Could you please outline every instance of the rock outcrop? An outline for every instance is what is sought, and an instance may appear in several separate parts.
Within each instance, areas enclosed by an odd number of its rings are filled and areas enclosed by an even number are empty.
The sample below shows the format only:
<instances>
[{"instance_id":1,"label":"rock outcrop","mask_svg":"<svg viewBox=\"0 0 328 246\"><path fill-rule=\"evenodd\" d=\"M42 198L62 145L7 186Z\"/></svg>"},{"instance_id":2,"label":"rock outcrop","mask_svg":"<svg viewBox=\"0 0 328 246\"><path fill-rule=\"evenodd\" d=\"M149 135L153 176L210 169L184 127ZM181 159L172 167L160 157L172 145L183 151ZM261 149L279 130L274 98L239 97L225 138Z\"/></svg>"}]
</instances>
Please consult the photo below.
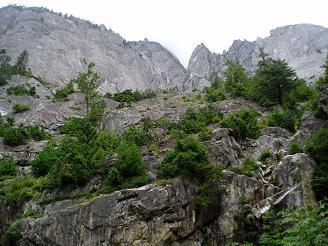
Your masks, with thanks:
<instances>
[{"instance_id":1,"label":"rock outcrop","mask_svg":"<svg viewBox=\"0 0 328 246\"><path fill-rule=\"evenodd\" d=\"M200 89L206 86L210 86L213 76L218 73L222 76L223 66L223 61L222 57L214 53L210 52L208 48L202 43L195 48L190 58L187 71L187 76L184 85L183 90L190 90L194 88Z\"/></svg>"},{"instance_id":2,"label":"rock outcrop","mask_svg":"<svg viewBox=\"0 0 328 246\"><path fill-rule=\"evenodd\" d=\"M304 79L309 83L314 82L323 72L323 66L328 49L328 28L320 26L308 24L294 25L279 27L270 32L270 36L263 38L259 38L255 41L251 42L246 40L235 40L229 49L221 54L213 54L205 49L197 46L191 56L187 70L187 74L193 74L197 75L197 81L207 80L213 76L217 75L222 76L222 72L225 70L224 61L229 60L241 64L249 74L253 74L256 68L259 58L259 47L263 48L268 55L276 59L285 59L291 67L296 71L297 75ZM194 80L193 76L189 76L184 84L192 84Z\"/></svg>"},{"instance_id":3,"label":"rock outcrop","mask_svg":"<svg viewBox=\"0 0 328 246\"><path fill-rule=\"evenodd\" d=\"M11 6L0 9L0 47L7 50L8 54L15 59L23 50L27 50L29 55L28 67L43 79L55 86L61 86L67 83L85 69L85 62L95 62L97 71L101 77L102 84L100 88L102 92L130 89L136 89L143 90L147 88L159 89L165 87L177 87L181 89L185 74L185 69L173 55L158 43L145 40L140 42L126 42L119 34L100 26L72 17L63 16L41 8L25 8Z\"/></svg>"}]
</instances>

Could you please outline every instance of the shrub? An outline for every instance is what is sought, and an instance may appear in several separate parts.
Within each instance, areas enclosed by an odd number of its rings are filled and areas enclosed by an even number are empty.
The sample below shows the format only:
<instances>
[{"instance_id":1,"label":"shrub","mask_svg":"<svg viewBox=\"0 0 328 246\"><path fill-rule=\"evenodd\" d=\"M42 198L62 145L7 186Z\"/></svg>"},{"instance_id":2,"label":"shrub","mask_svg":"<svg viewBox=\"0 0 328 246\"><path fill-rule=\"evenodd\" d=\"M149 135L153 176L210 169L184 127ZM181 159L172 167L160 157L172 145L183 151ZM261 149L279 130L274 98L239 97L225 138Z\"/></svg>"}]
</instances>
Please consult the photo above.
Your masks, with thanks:
<instances>
[{"instance_id":1,"label":"shrub","mask_svg":"<svg viewBox=\"0 0 328 246\"><path fill-rule=\"evenodd\" d=\"M11 146L15 146L27 144L28 140L28 135L24 128L7 128L4 133L4 144Z\"/></svg>"},{"instance_id":2,"label":"shrub","mask_svg":"<svg viewBox=\"0 0 328 246\"><path fill-rule=\"evenodd\" d=\"M236 113L230 114L223 119L220 126L233 129L233 136L239 139L246 139L246 137L253 138L257 138L260 134L259 125L258 127L257 120L258 112L254 109L243 108L239 113Z\"/></svg>"},{"instance_id":3,"label":"shrub","mask_svg":"<svg viewBox=\"0 0 328 246\"><path fill-rule=\"evenodd\" d=\"M142 100L144 99L151 98L156 96L156 93L153 91L149 89L148 89L143 92L138 91L126 90L122 92L115 93L112 97L115 101L123 103L129 103Z\"/></svg>"},{"instance_id":4,"label":"shrub","mask_svg":"<svg viewBox=\"0 0 328 246\"><path fill-rule=\"evenodd\" d=\"M328 128L323 128L318 130L314 136L310 140L306 142L305 147L305 151L313 157L317 163L314 172L312 176L312 186L315 192L317 200L321 200L328 197L328 193L327 189L328 183L328 155L327 157L328 149Z\"/></svg>"},{"instance_id":5,"label":"shrub","mask_svg":"<svg viewBox=\"0 0 328 246\"><path fill-rule=\"evenodd\" d=\"M4 138L4 143L7 145L11 146L15 146L27 144L28 141L32 139L33 140L39 141L49 139L50 135L43 130L43 129L36 125L32 126L27 126L25 127L21 126L17 128L8 127L8 126L3 128L0 132L0 133Z\"/></svg>"},{"instance_id":6,"label":"shrub","mask_svg":"<svg viewBox=\"0 0 328 246\"><path fill-rule=\"evenodd\" d=\"M320 203L310 207L303 207L294 211L285 210L281 212L277 213L271 210L265 214L264 218L263 233L260 239L260 245L328 245L328 240L327 233L328 221L327 212L328 214L327 204Z\"/></svg>"},{"instance_id":7,"label":"shrub","mask_svg":"<svg viewBox=\"0 0 328 246\"><path fill-rule=\"evenodd\" d=\"M328 154L327 156L328 150L328 128L321 128L321 129L317 131L313 137L308 141L305 144L305 151L311 155L318 163L328 163Z\"/></svg>"},{"instance_id":8,"label":"shrub","mask_svg":"<svg viewBox=\"0 0 328 246\"><path fill-rule=\"evenodd\" d=\"M5 200L6 203L10 206L18 208L26 201L32 197L37 198L40 196L41 184L41 180L33 179L32 177L28 176L27 177L19 178L11 182L6 185L6 189L2 189L0 193L0 196L4 196Z\"/></svg>"},{"instance_id":9,"label":"shrub","mask_svg":"<svg viewBox=\"0 0 328 246\"><path fill-rule=\"evenodd\" d=\"M205 126L210 124L219 122L222 117L221 113L219 113L217 109L216 110L213 106L210 106L200 109L197 111L191 108L187 109L186 113L185 114L178 123L172 123L170 127L168 128L172 129L176 129L181 130L188 134L198 133L203 131L205 128Z\"/></svg>"},{"instance_id":10,"label":"shrub","mask_svg":"<svg viewBox=\"0 0 328 246\"><path fill-rule=\"evenodd\" d=\"M15 176L16 174L16 163L12 157L8 158L5 158L1 160L0 161L0 177L5 176Z\"/></svg>"},{"instance_id":11,"label":"shrub","mask_svg":"<svg viewBox=\"0 0 328 246\"><path fill-rule=\"evenodd\" d=\"M95 137L97 133L96 130L96 126L85 117L86 118L79 118L73 117L66 121L65 124L60 129L60 133L68 135L73 137L77 137L80 141L86 143L90 141Z\"/></svg>"},{"instance_id":12,"label":"shrub","mask_svg":"<svg viewBox=\"0 0 328 246\"><path fill-rule=\"evenodd\" d=\"M164 160L160 166L159 171L160 177L166 178L173 177L176 175L196 176L199 177L204 175L203 170L208 164L208 160L206 151L203 145L196 139L190 136L189 136L184 139L177 140L176 146L173 151L170 151L165 155Z\"/></svg>"},{"instance_id":13,"label":"shrub","mask_svg":"<svg viewBox=\"0 0 328 246\"><path fill-rule=\"evenodd\" d=\"M19 245L19 240L21 237L22 225L20 221L17 221L10 225L10 226L5 233L4 238L4 245L17 246Z\"/></svg>"},{"instance_id":14,"label":"shrub","mask_svg":"<svg viewBox=\"0 0 328 246\"><path fill-rule=\"evenodd\" d=\"M39 141L46 140L50 138L50 136L44 129L37 125L32 125L34 126L28 126L24 127L24 128L28 135L29 139L34 139L32 140Z\"/></svg>"},{"instance_id":15,"label":"shrub","mask_svg":"<svg viewBox=\"0 0 328 246\"><path fill-rule=\"evenodd\" d=\"M272 153L270 149L268 148L263 148L261 151L260 158L259 156L259 161L265 162L263 161L265 161L269 158L272 157Z\"/></svg>"},{"instance_id":16,"label":"shrub","mask_svg":"<svg viewBox=\"0 0 328 246\"><path fill-rule=\"evenodd\" d=\"M137 144L139 146L147 145L153 142L154 141L154 137L152 135L148 130L149 129L139 126L130 126L123 134L123 139L128 142Z\"/></svg>"},{"instance_id":17,"label":"shrub","mask_svg":"<svg viewBox=\"0 0 328 246\"><path fill-rule=\"evenodd\" d=\"M43 176L49 173L53 165L55 165L59 160L59 158L57 150L55 149L55 145L52 143L48 143L42 151L37 155L35 159L30 162L32 169L33 174L37 177Z\"/></svg>"},{"instance_id":18,"label":"shrub","mask_svg":"<svg viewBox=\"0 0 328 246\"><path fill-rule=\"evenodd\" d=\"M221 101L226 99L224 92L218 89L214 89L213 87L205 87L202 91L206 93L206 99L208 102L212 102Z\"/></svg>"},{"instance_id":19,"label":"shrub","mask_svg":"<svg viewBox=\"0 0 328 246\"><path fill-rule=\"evenodd\" d=\"M247 176L251 176L253 172L259 169L259 165L257 164L255 160L249 157L248 156L244 162L241 167L235 167L231 168L231 171L235 172L239 174L243 174Z\"/></svg>"},{"instance_id":20,"label":"shrub","mask_svg":"<svg viewBox=\"0 0 328 246\"><path fill-rule=\"evenodd\" d=\"M19 85L14 87L9 87L6 91L8 95L25 96L25 95L28 96L36 97L36 93L34 85L31 89L27 89L24 85Z\"/></svg>"},{"instance_id":21,"label":"shrub","mask_svg":"<svg viewBox=\"0 0 328 246\"><path fill-rule=\"evenodd\" d=\"M145 173L145 169L142 158L137 145L135 144L131 144L126 142L122 142L118 148L117 150L118 158L117 163L116 161L115 166L122 176L124 178L132 177L141 175Z\"/></svg>"},{"instance_id":22,"label":"shrub","mask_svg":"<svg viewBox=\"0 0 328 246\"><path fill-rule=\"evenodd\" d=\"M206 127L200 132L199 137L199 139L202 141L208 141L211 137L212 133L212 129L207 127Z\"/></svg>"},{"instance_id":23,"label":"shrub","mask_svg":"<svg viewBox=\"0 0 328 246\"><path fill-rule=\"evenodd\" d=\"M19 113L24 112L30 110L30 106L26 104L22 104L16 103L18 104L14 104L12 108L12 111L15 113Z\"/></svg>"},{"instance_id":24,"label":"shrub","mask_svg":"<svg viewBox=\"0 0 328 246\"><path fill-rule=\"evenodd\" d=\"M302 153L303 151L302 149L295 139L294 139L290 142L289 149L289 154L292 155L299 153Z\"/></svg>"},{"instance_id":25,"label":"shrub","mask_svg":"<svg viewBox=\"0 0 328 246\"><path fill-rule=\"evenodd\" d=\"M289 111L275 112L277 111L270 113L272 114L268 115L267 120L268 126L278 126L286 129L290 131L291 132L295 132L295 125L298 118L299 118L296 112L291 111L287 110Z\"/></svg>"},{"instance_id":26,"label":"shrub","mask_svg":"<svg viewBox=\"0 0 328 246\"><path fill-rule=\"evenodd\" d=\"M89 148L87 144L81 142L75 138L74 138L68 136L63 138L57 150L58 152L58 161L54 162L51 169L50 174L49 172L50 177L49 182L50 186L59 187L63 187L71 184L78 185L84 183L88 178L90 174L90 167L88 166ZM53 159L56 160L57 159L54 155Z\"/></svg>"},{"instance_id":27,"label":"shrub","mask_svg":"<svg viewBox=\"0 0 328 246\"><path fill-rule=\"evenodd\" d=\"M56 100L63 99L67 100L68 95L69 95L75 92L74 83L75 82L71 80L64 88L56 90L56 91L54 95L54 99Z\"/></svg>"}]
</instances>

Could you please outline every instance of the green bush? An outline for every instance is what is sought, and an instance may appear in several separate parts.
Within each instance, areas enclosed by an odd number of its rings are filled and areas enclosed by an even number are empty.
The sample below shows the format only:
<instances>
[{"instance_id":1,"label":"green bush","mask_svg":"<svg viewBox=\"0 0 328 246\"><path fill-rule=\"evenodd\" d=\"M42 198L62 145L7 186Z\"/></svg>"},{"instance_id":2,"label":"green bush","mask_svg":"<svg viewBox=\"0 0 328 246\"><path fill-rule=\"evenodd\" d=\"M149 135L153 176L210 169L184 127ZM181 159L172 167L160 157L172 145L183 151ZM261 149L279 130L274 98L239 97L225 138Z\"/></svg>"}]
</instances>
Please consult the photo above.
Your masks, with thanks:
<instances>
[{"instance_id":1,"label":"green bush","mask_svg":"<svg viewBox=\"0 0 328 246\"><path fill-rule=\"evenodd\" d=\"M208 164L208 160L206 151L203 145L196 139L190 136L189 136L184 139L177 140L174 150L170 151L166 154L162 163L159 169L159 173L160 177L166 178L173 177L177 175L184 175L189 176L204 177L204 172Z\"/></svg>"},{"instance_id":2,"label":"green bush","mask_svg":"<svg viewBox=\"0 0 328 246\"><path fill-rule=\"evenodd\" d=\"M214 102L221 101L226 99L226 97L223 91L218 89L214 89L213 87L205 87L202 91L206 93L206 100L209 102Z\"/></svg>"},{"instance_id":3,"label":"green bush","mask_svg":"<svg viewBox=\"0 0 328 246\"><path fill-rule=\"evenodd\" d=\"M118 148L117 150L118 158L117 163L116 161L115 166L118 170L122 176L124 178L125 178L142 175L145 173L145 169L142 158L137 145L125 142L122 142Z\"/></svg>"},{"instance_id":4,"label":"green bush","mask_svg":"<svg viewBox=\"0 0 328 246\"><path fill-rule=\"evenodd\" d=\"M187 109L186 113L185 114L178 123L172 123L169 128L172 130L172 129L181 130L188 134L198 133L203 131L207 125L219 122L222 117L221 113L216 109L212 106L208 106L197 110L195 110L191 108Z\"/></svg>"},{"instance_id":5,"label":"green bush","mask_svg":"<svg viewBox=\"0 0 328 246\"><path fill-rule=\"evenodd\" d=\"M239 139L246 139L246 137L251 138L255 138L259 137L260 133L260 131L259 127L257 123L257 119L258 113L255 109L244 108L238 113L236 113L230 114L223 119L221 123L221 126L227 128L231 128L233 131L233 136Z\"/></svg>"},{"instance_id":6,"label":"green bush","mask_svg":"<svg viewBox=\"0 0 328 246\"><path fill-rule=\"evenodd\" d=\"M225 76L226 78L225 83L225 87L227 91L238 96L247 96L248 93L247 89L250 82L250 80L244 69L241 65L229 62L228 67L225 72Z\"/></svg>"},{"instance_id":7,"label":"green bush","mask_svg":"<svg viewBox=\"0 0 328 246\"><path fill-rule=\"evenodd\" d=\"M149 89L146 90L142 92L138 91L126 90L122 92L115 93L112 97L115 101L123 103L129 103L142 100L149 98L155 97L156 95L157 94L153 91Z\"/></svg>"},{"instance_id":8,"label":"green bush","mask_svg":"<svg viewBox=\"0 0 328 246\"><path fill-rule=\"evenodd\" d=\"M253 173L255 171L259 169L259 165L257 164L255 160L249 157L247 157L241 167L235 167L231 168L231 171L235 172L239 174L243 174L247 176L251 176Z\"/></svg>"},{"instance_id":9,"label":"green bush","mask_svg":"<svg viewBox=\"0 0 328 246\"><path fill-rule=\"evenodd\" d=\"M60 133L68 135L73 137L77 137L80 141L85 143L89 142L93 139L94 139L97 134L96 130L96 126L91 122L86 117L82 118L71 117L68 121L66 121L64 125L60 129Z\"/></svg>"},{"instance_id":10,"label":"green bush","mask_svg":"<svg viewBox=\"0 0 328 246\"><path fill-rule=\"evenodd\" d=\"M56 92L54 94L54 99L56 100L63 99L67 100L68 95L69 95L75 92L74 83L75 82L71 80L64 88L56 90Z\"/></svg>"},{"instance_id":11,"label":"green bush","mask_svg":"<svg viewBox=\"0 0 328 246\"><path fill-rule=\"evenodd\" d=\"M148 131L150 130L141 126L130 126L123 134L123 139L128 142L137 144L139 146L148 145L154 141L154 136Z\"/></svg>"},{"instance_id":12,"label":"green bush","mask_svg":"<svg viewBox=\"0 0 328 246\"><path fill-rule=\"evenodd\" d=\"M39 141L49 139L50 135L44 131L45 130L36 125L23 127L24 126L16 127L18 128L11 127L10 128L8 124L1 126L1 123L0 126L0 136L4 136L4 143L7 145L11 146L15 146L27 144L28 141L31 140Z\"/></svg>"},{"instance_id":13,"label":"green bush","mask_svg":"<svg viewBox=\"0 0 328 246\"><path fill-rule=\"evenodd\" d=\"M296 131L295 126L297 121L299 117L297 113L293 111L288 110L286 111L276 112L276 111L267 116L267 122L268 126L276 126L284 128L290 131L290 132L294 132Z\"/></svg>"},{"instance_id":14,"label":"green bush","mask_svg":"<svg viewBox=\"0 0 328 246\"><path fill-rule=\"evenodd\" d=\"M117 149L118 159L114 164L114 166L110 168L107 175L107 179L112 189L116 190L117 189L123 189L141 186L148 183L148 178L145 167L143 162L142 157L136 144L126 142L122 142Z\"/></svg>"},{"instance_id":15,"label":"green bush","mask_svg":"<svg viewBox=\"0 0 328 246\"><path fill-rule=\"evenodd\" d=\"M297 141L293 139L290 143L289 148L289 154L292 155L299 153L302 153L303 151L299 144L298 145Z\"/></svg>"},{"instance_id":16,"label":"green bush","mask_svg":"<svg viewBox=\"0 0 328 246\"><path fill-rule=\"evenodd\" d=\"M313 137L310 140L305 143L305 151L311 155L318 163L328 163L328 154L327 156L328 150L328 128L321 128L321 129L317 131Z\"/></svg>"},{"instance_id":17,"label":"green bush","mask_svg":"<svg viewBox=\"0 0 328 246\"><path fill-rule=\"evenodd\" d=\"M58 153L53 143L48 143L41 152L37 155L35 159L30 162L32 169L33 174L37 177L43 176L48 174L54 164L58 163L59 159Z\"/></svg>"},{"instance_id":18,"label":"green bush","mask_svg":"<svg viewBox=\"0 0 328 246\"><path fill-rule=\"evenodd\" d=\"M50 138L50 134L47 133L44 129L37 125L33 125L31 126L25 126L24 128L28 135L28 138L33 140L38 141L46 140Z\"/></svg>"},{"instance_id":19,"label":"green bush","mask_svg":"<svg viewBox=\"0 0 328 246\"><path fill-rule=\"evenodd\" d=\"M261 151L260 158L259 156L259 161L263 162L267 160L268 158L272 157L272 153L270 149L268 148L263 148Z\"/></svg>"},{"instance_id":20,"label":"green bush","mask_svg":"<svg viewBox=\"0 0 328 246\"><path fill-rule=\"evenodd\" d=\"M27 89L24 85L20 85L13 87L9 87L6 91L8 95L25 96L29 96L36 97L36 91L34 85L31 89Z\"/></svg>"},{"instance_id":21,"label":"green bush","mask_svg":"<svg viewBox=\"0 0 328 246\"><path fill-rule=\"evenodd\" d=\"M12 108L13 113L19 113L24 112L30 110L30 106L26 104L22 104L16 103L18 104L14 104Z\"/></svg>"},{"instance_id":22,"label":"green bush","mask_svg":"<svg viewBox=\"0 0 328 246\"><path fill-rule=\"evenodd\" d=\"M20 221L15 221L17 222L12 223L8 229L6 231L4 237L4 245L17 246L20 244L18 243L21 238L22 225Z\"/></svg>"},{"instance_id":23,"label":"green bush","mask_svg":"<svg viewBox=\"0 0 328 246\"><path fill-rule=\"evenodd\" d=\"M260 245L309 245L307 246L316 245L327 245L328 243L327 231L328 223L328 213L327 204L321 203L323 204L317 204L311 207L305 207L292 211L285 210L281 212L277 213L271 209L264 216L263 234L261 236L260 241Z\"/></svg>"},{"instance_id":24,"label":"green bush","mask_svg":"<svg viewBox=\"0 0 328 246\"><path fill-rule=\"evenodd\" d=\"M42 181L40 180L35 179L29 176L26 177L18 178L11 182L7 184L5 189L0 189L0 198L3 197L5 201L9 206L19 208L23 203L32 198L36 198L40 197L40 191L42 188Z\"/></svg>"},{"instance_id":25,"label":"green bush","mask_svg":"<svg viewBox=\"0 0 328 246\"><path fill-rule=\"evenodd\" d=\"M67 136L62 139L62 140L57 149L58 156L51 156L56 162L52 163L52 167L49 174L49 185L55 187L64 187L71 184L78 185L83 183L88 180L89 176L91 172L90 167L88 162L89 152L89 146L86 144L79 141L78 139Z\"/></svg>"},{"instance_id":26,"label":"green bush","mask_svg":"<svg viewBox=\"0 0 328 246\"><path fill-rule=\"evenodd\" d=\"M4 144L11 146L17 146L27 144L28 140L28 133L24 130L26 129L19 127L21 128L7 128L4 132Z\"/></svg>"},{"instance_id":27,"label":"green bush","mask_svg":"<svg viewBox=\"0 0 328 246\"><path fill-rule=\"evenodd\" d=\"M314 136L310 140L306 142L305 147L305 151L313 157L317 163L314 172L312 176L312 186L315 192L317 200L321 200L328 197L328 193L327 189L328 183L328 155L327 157L328 149L328 128L323 128L318 130Z\"/></svg>"},{"instance_id":28,"label":"green bush","mask_svg":"<svg viewBox=\"0 0 328 246\"><path fill-rule=\"evenodd\" d=\"M5 158L1 160L0 161L0 177L7 176L15 176L16 174L16 164L15 160L11 157L9 158Z\"/></svg>"},{"instance_id":29,"label":"green bush","mask_svg":"<svg viewBox=\"0 0 328 246\"><path fill-rule=\"evenodd\" d=\"M199 139L202 141L207 141L211 138L212 134L212 130L213 129L207 127L203 128L199 135Z\"/></svg>"}]
</instances>

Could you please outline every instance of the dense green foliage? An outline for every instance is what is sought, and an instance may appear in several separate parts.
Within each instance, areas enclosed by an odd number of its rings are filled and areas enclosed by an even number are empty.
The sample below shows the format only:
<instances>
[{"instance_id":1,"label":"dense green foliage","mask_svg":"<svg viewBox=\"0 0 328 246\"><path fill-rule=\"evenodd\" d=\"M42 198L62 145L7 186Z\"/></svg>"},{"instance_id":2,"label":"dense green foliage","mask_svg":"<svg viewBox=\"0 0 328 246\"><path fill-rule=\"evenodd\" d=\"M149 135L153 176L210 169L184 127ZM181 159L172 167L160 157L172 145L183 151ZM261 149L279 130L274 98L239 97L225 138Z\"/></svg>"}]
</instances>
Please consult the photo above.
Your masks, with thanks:
<instances>
[{"instance_id":1,"label":"dense green foliage","mask_svg":"<svg viewBox=\"0 0 328 246\"><path fill-rule=\"evenodd\" d=\"M124 132L123 137L123 139L127 142L134 143L138 145L139 146L147 145L151 144L154 140L154 137L150 131L149 132L150 129L143 126L131 126Z\"/></svg>"},{"instance_id":2,"label":"dense green foliage","mask_svg":"<svg viewBox=\"0 0 328 246\"><path fill-rule=\"evenodd\" d=\"M75 82L71 80L64 88L56 90L54 94L54 99L57 100L62 99L67 100L68 95L69 95L75 92L74 83Z\"/></svg>"},{"instance_id":3,"label":"dense green foliage","mask_svg":"<svg viewBox=\"0 0 328 246\"><path fill-rule=\"evenodd\" d=\"M14 87L9 87L6 91L8 95L24 96L28 96L37 97L36 92L36 88L34 86L29 89L28 89L23 85L18 85Z\"/></svg>"},{"instance_id":4,"label":"dense green foliage","mask_svg":"<svg viewBox=\"0 0 328 246\"><path fill-rule=\"evenodd\" d=\"M225 85L226 91L231 93L237 96L242 96L247 97L249 93L249 89L251 81L247 74L242 66L236 63L228 62L228 67L225 72L225 76L226 80L225 81Z\"/></svg>"},{"instance_id":5,"label":"dense green foliage","mask_svg":"<svg viewBox=\"0 0 328 246\"><path fill-rule=\"evenodd\" d=\"M12 157L9 158L5 158L0 160L0 181L3 176L15 176L16 174L16 163Z\"/></svg>"},{"instance_id":6,"label":"dense green foliage","mask_svg":"<svg viewBox=\"0 0 328 246\"><path fill-rule=\"evenodd\" d=\"M316 195L316 198L320 200L328 197L328 192L327 188L328 184L328 154L327 156L328 150L328 128L323 128L318 130L314 136L310 140L306 142L305 151L311 155L315 160L317 162L317 166L315 168L312 179L312 185Z\"/></svg>"},{"instance_id":7,"label":"dense green foliage","mask_svg":"<svg viewBox=\"0 0 328 246\"><path fill-rule=\"evenodd\" d=\"M254 173L253 172L258 170L259 169L259 165L256 162L256 161L249 157L247 157L243 163L242 166L238 167L234 167L230 170L239 174L243 174L249 176L250 176Z\"/></svg>"},{"instance_id":8,"label":"dense green foliage","mask_svg":"<svg viewBox=\"0 0 328 246\"><path fill-rule=\"evenodd\" d=\"M189 134L202 132L206 130L206 126L210 124L219 122L221 120L222 116L220 112L215 108L212 106L208 106L197 110L195 110L191 108L188 109L185 114L180 120L179 122L171 124L170 129L177 129Z\"/></svg>"},{"instance_id":9,"label":"dense green foliage","mask_svg":"<svg viewBox=\"0 0 328 246\"><path fill-rule=\"evenodd\" d=\"M22 225L20 221L17 221L10 225L10 226L5 233L4 238L4 245L17 246L20 244L18 242L21 237Z\"/></svg>"},{"instance_id":10,"label":"dense green foliage","mask_svg":"<svg viewBox=\"0 0 328 246\"><path fill-rule=\"evenodd\" d=\"M19 113L24 112L30 110L30 106L26 104L23 104L17 103L13 105L12 109L13 113Z\"/></svg>"},{"instance_id":11,"label":"dense green foliage","mask_svg":"<svg viewBox=\"0 0 328 246\"><path fill-rule=\"evenodd\" d=\"M258 113L255 109L249 108L244 108L239 112L230 114L224 118L221 122L221 126L226 128L230 128L233 129L233 136L237 138L238 139L255 138L259 137L260 133L259 127L257 123L257 119Z\"/></svg>"},{"instance_id":12,"label":"dense green foliage","mask_svg":"<svg viewBox=\"0 0 328 246\"><path fill-rule=\"evenodd\" d=\"M257 92L256 95L257 99L262 103L268 105L274 105L278 104L282 105L290 91L297 87L298 80L296 74L294 70L288 66L287 62L282 60L276 60L268 57L264 57L259 63L255 75L255 80Z\"/></svg>"},{"instance_id":13,"label":"dense green foliage","mask_svg":"<svg viewBox=\"0 0 328 246\"><path fill-rule=\"evenodd\" d=\"M294 211L285 210L278 213L273 209L272 209L264 215L263 233L260 239L260 245L276 246L291 245L305 245L311 246L328 245L328 235L327 231L328 223L328 211L327 204L318 204L311 207L304 207Z\"/></svg>"},{"instance_id":14,"label":"dense green foliage","mask_svg":"<svg viewBox=\"0 0 328 246\"><path fill-rule=\"evenodd\" d=\"M39 180L33 178L29 176L25 177L21 177L17 178L13 181L8 183L4 189L1 189L4 184L0 184L0 199L3 200L10 206L18 208L26 201L31 198L36 198L40 197L40 192L42 188L42 184L43 180L39 179Z\"/></svg>"},{"instance_id":15,"label":"dense green foliage","mask_svg":"<svg viewBox=\"0 0 328 246\"><path fill-rule=\"evenodd\" d=\"M148 182L148 179L141 155L137 145L132 143L133 144L126 142L122 142L119 146L117 150L118 158L113 167L110 168L108 172L107 179L112 189L134 187L144 185Z\"/></svg>"},{"instance_id":16,"label":"dense green foliage","mask_svg":"<svg viewBox=\"0 0 328 246\"><path fill-rule=\"evenodd\" d=\"M289 154L293 155L298 153L302 153L303 151L299 144L298 144L296 140L293 139L290 143L289 148Z\"/></svg>"},{"instance_id":17,"label":"dense green foliage","mask_svg":"<svg viewBox=\"0 0 328 246\"><path fill-rule=\"evenodd\" d=\"M142 100L149 98L152 98L156 96L156 93L153 91L149 89L148 89L144 91L137 91L139 90L134 91L130 90L126 90L121 92L115 93L112 97L112 99L118 102L127 103L129 103Z\"/></svg>"},{"instance_id":18,"label":"dense green foliage","mask_svg":"<svg viewBox=\"0 0 328 246\"><path fill-rule=\"evenodd\" d=\"M267 122L268 126L278 126L286 129L294 133L296 130L296 125L299 120L300 116L296 111L286 110L285 111L281 111L279 112L275 111L271 113L271 114L267 116Z\"/></svg>"},{"instance_id":19,"label":"dense green foliage","mask_svg":"<svg viewBox=\"0 0 328 246\"><path fill-rule=\"evenodd\" d=\"M49 138L49 134L48 134L40 127L36 125L32 126L23 126L13 127L7 122L5 122L1 117L0 120L0 136L4 137L4 143L7 145L12 146L16 146L26 144L29 140L33 140L38 141L45 140Z\"/></svg>"}]
</instances>

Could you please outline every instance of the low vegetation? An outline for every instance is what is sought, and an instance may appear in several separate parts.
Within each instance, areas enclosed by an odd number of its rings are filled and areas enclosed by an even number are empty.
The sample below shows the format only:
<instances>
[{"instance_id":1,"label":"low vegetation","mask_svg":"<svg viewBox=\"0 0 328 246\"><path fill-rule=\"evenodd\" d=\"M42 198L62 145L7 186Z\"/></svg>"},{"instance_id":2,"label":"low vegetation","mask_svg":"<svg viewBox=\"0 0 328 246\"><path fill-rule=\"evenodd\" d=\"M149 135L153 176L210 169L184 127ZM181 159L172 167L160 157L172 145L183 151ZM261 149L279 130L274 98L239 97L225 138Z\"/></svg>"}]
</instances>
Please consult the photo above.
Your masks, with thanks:
<instances>
[{"instance_id":1,"label":"low vegetation","mask_svg":"<svg viewBox=\"0 0 328 246\"><path fill-rule=\"evenodd\" d=\"M30 110L30 106L26 104L23 104L17 103L13 105L12 109L13 113L19 113L24 112Z\"/></svg>"},{"instance_id":2,"label":"low vegetation","mask_svg":"<svg viewBox=\"0 0 328 246\"><path fill-rule=\"evenodd\" d=\"M28 96L37 97L36 92L36 90L35 86L34 86L29 89L28 89L23 85L18 85L14 87L9 87L6 91L8 95L23 96Z\"/></svg>"},{"instance_id":3,"label":"low vegetation","mask_svg":"<svg viewBox=\"0 0 328 246\"><path fill-rule=\"evenodd\" d=\"M129 103L138 101L143 100L148 98L152 98L156 96L156 93L153 91L149 89L148 89L144 91L137 91L139 90L134 91L130 90L126 90L121 92L115 93L111 98L116 101L118 102L125 103Z\"/></svg>"},{"instance_id":4,"label":"low vegetation","mask_svg":"<svg viewBox=\"0 0 328 246\"><path fill-rule=\"evenodd\" d=\"M316 134L308 141L306 143L305 147L305 151L311 155L315 160L317 164L314 171L312 179L312 186L315 192L317 200L322 200L328 197L328 193L327 189L328 183L328 155L327 157L328 149L328 128L323 128L318 130Z\"/></svg>"},{"instance_id":5,"label":"low vegetation","mask_svg":"<svg viewBox=\"0 0 328 246\"><path fill-rule=\"evenodd\" d=\"M53 96L55 100L67 100L69 95L75 92L74 81L70 81L64 88L56 90Z\"/></svg>"},{"instance_id":6,"label":"low vegetation","mask_svg":"<svg viewBox=\"0 0 328 246\"><path fill-rule=\"evenodd\" d=\"M221 122L221 126L227 128L231 128L233 131L233 136L239 139L243 140L247 138L251 138L256 139L260 134L260 129L257 122L258 113L255 109L249 108L244 108L239 112L230 114L224 118Z\"/></svg>"}]
</instances>

